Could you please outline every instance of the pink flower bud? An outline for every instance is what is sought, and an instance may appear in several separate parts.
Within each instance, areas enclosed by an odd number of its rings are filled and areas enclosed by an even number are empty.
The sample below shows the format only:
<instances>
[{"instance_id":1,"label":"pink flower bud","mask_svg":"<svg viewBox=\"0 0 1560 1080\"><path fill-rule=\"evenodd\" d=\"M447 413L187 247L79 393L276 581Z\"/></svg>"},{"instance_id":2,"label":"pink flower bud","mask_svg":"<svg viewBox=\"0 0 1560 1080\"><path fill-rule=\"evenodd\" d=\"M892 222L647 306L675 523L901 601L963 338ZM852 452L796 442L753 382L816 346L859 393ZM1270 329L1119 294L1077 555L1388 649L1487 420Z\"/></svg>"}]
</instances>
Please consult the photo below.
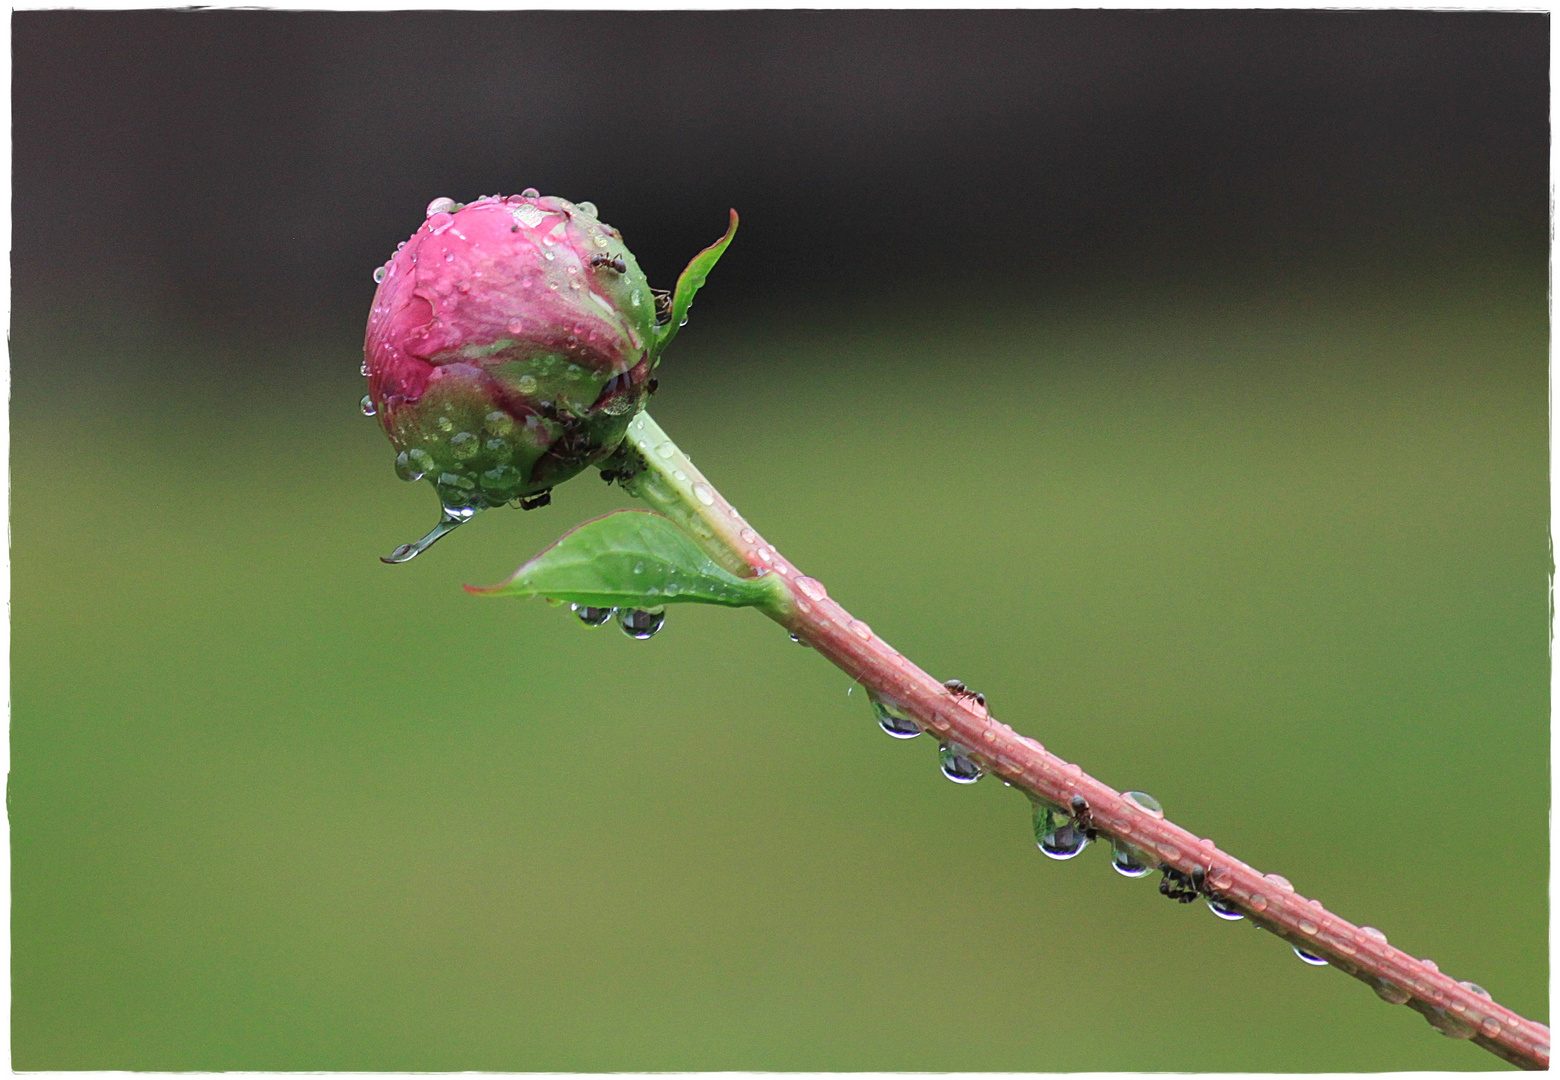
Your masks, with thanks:
<instances>
[{"instance_id":1,"label":"pink flower bud","mask_svg":"<svg viewBox=\"0 0 1560 1080\"><path fill-rule=\"evenodd\" d=\"M374 276L379 283L367 327L365 347L368 401L397 451L396 470L405 480L429 479L437 490L447 518L463 520L482 509L516 499L542 501L547 490L614 452L646 396L656 341L656 299L617 231L597 220L594 207L527 191L523 196L485 197L465 206L440 198L429 205L427 220Z\"/></svg>"}]
</instances>

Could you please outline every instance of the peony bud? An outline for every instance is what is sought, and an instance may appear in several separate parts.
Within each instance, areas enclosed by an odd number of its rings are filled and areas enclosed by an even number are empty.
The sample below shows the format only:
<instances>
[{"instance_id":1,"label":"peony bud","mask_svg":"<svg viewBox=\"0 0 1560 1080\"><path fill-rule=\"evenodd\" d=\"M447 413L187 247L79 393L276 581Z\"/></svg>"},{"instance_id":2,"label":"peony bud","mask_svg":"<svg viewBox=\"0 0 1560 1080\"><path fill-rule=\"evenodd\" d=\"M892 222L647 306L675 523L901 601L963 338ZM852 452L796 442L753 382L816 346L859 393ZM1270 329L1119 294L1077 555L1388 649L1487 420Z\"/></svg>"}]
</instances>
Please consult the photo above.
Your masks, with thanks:
<instances>
[{"instance_id":1,"label":"peony bud","mask_svg":"<svg viewBox=\"0 0 1560 1080\"><path fill-rule=\"evenodd\" d=\"M615 452L649 391L650 373L676 326L658 325L656 296L616 230L598 220L594 207L528 191L519 196L483 198L464 206L442 198L429 203L426 221L374 276L379 283L364 339L367 400L397 451L396 470L403 479L432 481L446 514L440 527L417 545L406 545L387 561L404 561L477 511L512 501L526 508L546 503L550 489Z\"/></svg>"}]
</instances>

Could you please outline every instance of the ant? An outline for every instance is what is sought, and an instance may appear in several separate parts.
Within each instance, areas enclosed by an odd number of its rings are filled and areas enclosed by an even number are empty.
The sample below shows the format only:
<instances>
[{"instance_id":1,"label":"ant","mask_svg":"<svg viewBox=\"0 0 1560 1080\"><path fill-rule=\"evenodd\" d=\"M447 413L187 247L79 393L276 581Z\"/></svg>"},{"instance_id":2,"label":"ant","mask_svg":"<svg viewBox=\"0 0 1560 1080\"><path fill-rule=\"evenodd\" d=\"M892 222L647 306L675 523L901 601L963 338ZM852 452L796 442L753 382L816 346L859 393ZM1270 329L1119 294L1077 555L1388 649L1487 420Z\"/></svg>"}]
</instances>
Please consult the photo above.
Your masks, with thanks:
<instances>
[{"instance_id":1,"label":"ant","mask_svg":"<svg viewBox=\"0 0 1560 1080\"><path fill-rule=\"evenodd\" d=\"M627 270L627 264L621 256L610 256L598 254L590 257L589 264L592 268L605 267L610 268L620 275L625 274Z\"/></svg>"},{"instance_id":2,"label":"ant","mask_svg":"<svg viewBox=\"0 0 1560 1080\"><path fill-rule=\"evenodd\" d=\"M656 325L665 325L670 323L672 315L672 305L673 295L669 290L651 289L654 304Z\"/></svg>"},{"instance_id":3,"label":"ant","mask_svg":"<svg viewBox=\"0 0 1560 1080\"><path fill-rule=\"evenodd\" d=\"M1160 893L1168 898L1184 904L1194 901L1205 887L1204 874L1201 868L1194 868L1190 876L1162 862L1159 867L1164 875L1159 886Z\"/></svg>"},{"instance_id":4,"label":"ant","mask_svg":"<svg viewBox=\"0 0 1560 1080\"><path fill-rule=\"evenodd\" d=\"M551 489L549 488L530 496L520 496L512 503L520 509L525 510L537 509L549 505L551 501Z\"/></svg>"},{"instance_id":5,"label":"ant","mask_svg":"<svg viewBox=\"0 0 1560 1080\"><path fill-rule=\"evenodd\" d=\"M959 679L949 679L943 685L955 697L974 701L981 708L985 708L986 702L984 694L972 691Z\"/></svg>"},{"instance_id":6,"label":"ant","mask_svg":"<svg viewBox=\"0 0 1560 1080\"><path fill-rule=\"evenodd\" d=\"M659 380L655 378L652 378L647 381L646 387L648 395L653 395L657 392L659 384Z\"/></svg>"},{"instance_id":7,"label":"ant","mask_svg":"<svg viewBox=\"0 0 1560 1080\"><path fill-rule=\"evenodd\" d=\"M1091 809L1087 801L1080 794L1074 794L1071 798L1069 803L1072 819L1072 827L1085 836L1091 842L1097 839L1098 831L1093 824Z\"/></svg>"}]
</instances>

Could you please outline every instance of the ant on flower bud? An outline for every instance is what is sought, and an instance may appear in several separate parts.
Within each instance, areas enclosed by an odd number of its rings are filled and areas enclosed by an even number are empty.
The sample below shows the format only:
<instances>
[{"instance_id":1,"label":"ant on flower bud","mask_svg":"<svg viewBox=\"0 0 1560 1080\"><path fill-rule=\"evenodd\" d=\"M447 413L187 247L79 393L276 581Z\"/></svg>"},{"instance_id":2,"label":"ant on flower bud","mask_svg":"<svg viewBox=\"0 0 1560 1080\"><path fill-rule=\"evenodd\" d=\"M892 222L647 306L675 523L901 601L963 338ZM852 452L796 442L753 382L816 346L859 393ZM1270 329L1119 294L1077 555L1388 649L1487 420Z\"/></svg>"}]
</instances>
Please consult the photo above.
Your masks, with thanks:
<instances>
[{"instance_id":1,"label":"ant on flower bud","mask_svg":"<svg viewBox=\"0 0 1560 1080\"><path fill-rule=\"evenodd\" d=\"M589 264L592 268L610 268L620 275L627 273L627 264L621 256L610 256L598 254L590 257Z\"/></svg>"}]
</instances>

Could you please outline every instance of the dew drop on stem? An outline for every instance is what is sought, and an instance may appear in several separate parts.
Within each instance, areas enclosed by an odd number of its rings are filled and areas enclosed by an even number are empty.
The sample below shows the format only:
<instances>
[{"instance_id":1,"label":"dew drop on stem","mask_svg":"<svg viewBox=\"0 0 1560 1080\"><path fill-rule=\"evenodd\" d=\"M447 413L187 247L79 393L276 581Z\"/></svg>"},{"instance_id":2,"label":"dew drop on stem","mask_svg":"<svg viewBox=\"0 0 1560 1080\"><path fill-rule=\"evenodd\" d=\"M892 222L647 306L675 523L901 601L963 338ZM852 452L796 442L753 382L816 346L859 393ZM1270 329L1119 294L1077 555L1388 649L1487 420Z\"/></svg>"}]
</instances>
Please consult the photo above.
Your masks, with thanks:
<instances>
[{"instance_id":1,"label":"dew drop on stem","mask_svg":"<svg viewBox=\"0 0 1560 1080\"><path fill-rule=\"evenodd\" d=\"M644 609L624 608L618 612L619 625L625 634L638 640L645 640L655 635L663 627L665 616L663 608Z\"/></svg>"},{"instance_id":2,"label":"dew drop on stem","mask_svg":"<svg viewBox=\"0 0 1560 1080\"><path fill-rule=\"evenodd\" d=\"M897 715L876 698L871 698L871 703L874 714L882 730L895 739L908 739L917 737L922 731L914 720Z\"/></svg>"},{"instance_id":3,"label":"dew drop on stem","mask_svg":"<svg viewBox=\"0 0 1560 1080\"><path fill-rule=\"evenodd\" d=\"M1153 864L1141 850L1118 838L1112 838L1112 868L1124 877L1133 878L1140 878L1152 872Z\"/></svg>"},{"instance_id":4,"label":"dew drop on stem","mask_svg":"<svg viewBox=\"0 0 1560 1080\"><path fill-rule=\"evenodd\" d=\"M1035 802L1033 814L1033 828L1037 845L1043 854L1055 860L1068 860L1080 854L1089 843L1088 837L1082 830L1075 828L1071 818L1063 812L1045 803Z\"/></svg>"},{"instance_id":5,"label":"dew drop on stem","mask_svg":"<svg viewBox=\"0 0 1560 1080\"><path fill-rule=\"evenodd\" d=\"M1244 918L1243 912L1237 908L1213 897L1207 897L1206 902L1208 907L1218 918L1229 921L1237 921Z\"/></svg>"},{"instance_id":6,"label":"dew drop on stem","mask_svg":"<svg viewBox=\"0 0 1560 1080\"><path fill-rule=\"evenodd\" d=\"M939 758L941 771L946 778L956 783L967 784L973 783L980 779L982 772L980 767L970 755L968 750L957 744L943 741L939 749Z\"/></svg>"}]
</instances>

